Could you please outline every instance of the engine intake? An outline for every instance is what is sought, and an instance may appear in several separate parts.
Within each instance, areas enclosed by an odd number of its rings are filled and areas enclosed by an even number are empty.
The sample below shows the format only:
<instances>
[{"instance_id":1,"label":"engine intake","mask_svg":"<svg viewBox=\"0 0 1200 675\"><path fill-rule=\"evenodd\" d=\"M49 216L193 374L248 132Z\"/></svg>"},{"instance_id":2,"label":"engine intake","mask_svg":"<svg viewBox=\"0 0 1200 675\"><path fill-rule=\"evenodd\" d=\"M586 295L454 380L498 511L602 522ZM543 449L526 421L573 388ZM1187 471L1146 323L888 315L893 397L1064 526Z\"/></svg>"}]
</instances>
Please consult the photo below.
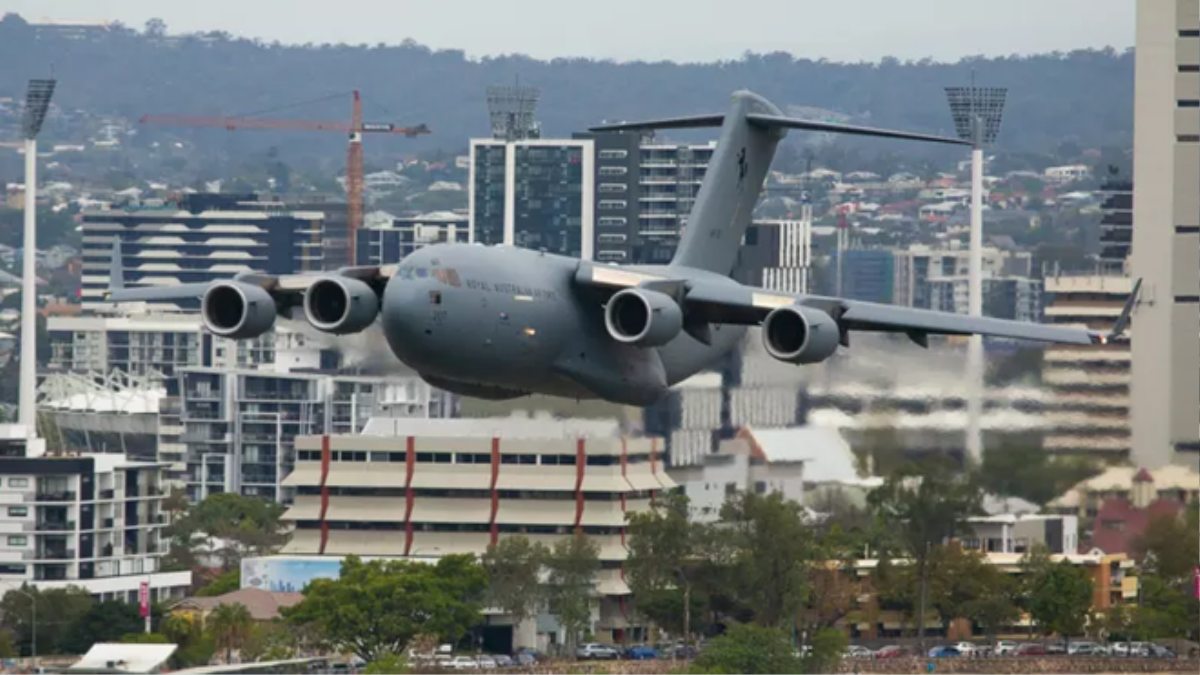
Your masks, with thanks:
<instances>
[{"instance_id":1,"label":"engine intake","mask_svg":"<svg viewBox=\"0 0 1200 675\"><path fill-rule=\"evenodd\" d=\"M767 315L762 325L762 333L765 348L771 356L781 361L796 364L809 364L823 361L833 355L840 342L840 330L833 318L823 310L797 305L790 305L775 309Z\"/></svg>"},{"instance_id":2,"label":"engine intake","mask_svg":"<svg viewBox=\"0 0 1200 675\"><path fill-rule=\"evenodd\" d=\"M374 322L379 312L379 298L374 289L364 282L354 278L339 276L325 276L311 283L304 296L303 307L307 319L317 330L337 334L357 333L365 329Z\"/></svg>"},{"instance_id":3,"label":"engine intake","mask_svg":"<svg viewBox=\"0 0 1200 675\"><path fill-rule=\"evenodd\" d=\"M619 342L646 347L655 347L667 344L680 333L682 326L682 312L678 304L668 295L655 291L631 288L619 291L610 298L605 310L605 325L611 337Z\"/></svg>"},{"instance_id":4,"label":"engine intake","mask_svg":"<svg viewBox=\"0 0 1200 675\"><path fill-rule=\"evenodd\" d=\"M203 323L210 332L219 336L234 339L246 339L258 337L273 328L277 313L275 301L268 292L258 286L236 281L216 282L206 290L201 301L201 312Z\"/></svg>"}]
</instances>

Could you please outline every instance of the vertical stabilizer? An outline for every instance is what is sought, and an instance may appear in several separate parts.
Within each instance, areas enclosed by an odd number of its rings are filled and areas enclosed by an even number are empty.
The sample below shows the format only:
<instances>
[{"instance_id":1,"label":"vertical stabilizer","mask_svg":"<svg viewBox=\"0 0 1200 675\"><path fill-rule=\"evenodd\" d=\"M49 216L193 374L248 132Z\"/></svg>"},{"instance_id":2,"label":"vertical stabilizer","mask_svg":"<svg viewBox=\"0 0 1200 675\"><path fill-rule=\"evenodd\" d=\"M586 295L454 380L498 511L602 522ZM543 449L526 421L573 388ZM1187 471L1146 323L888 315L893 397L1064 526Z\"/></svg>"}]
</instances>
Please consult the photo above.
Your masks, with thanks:
<instances>
[{"instance_id":1,"label":"vertical stabilizer","mask_svg":"<svg viewBox=\"0 0 1200 675\"><path fill-rule=\"evenodd\" d=\"M752 92L740 91L734 94L731 109L724 117L717 146L709 163L700 189L686 222L678 249L671 264L726 274L731 273L744 234L751 221L778 143L787 133L782 129L752 124L747 116L754 114L777 116L782 114L773 104Z\"/></svg>"}]
</instances>

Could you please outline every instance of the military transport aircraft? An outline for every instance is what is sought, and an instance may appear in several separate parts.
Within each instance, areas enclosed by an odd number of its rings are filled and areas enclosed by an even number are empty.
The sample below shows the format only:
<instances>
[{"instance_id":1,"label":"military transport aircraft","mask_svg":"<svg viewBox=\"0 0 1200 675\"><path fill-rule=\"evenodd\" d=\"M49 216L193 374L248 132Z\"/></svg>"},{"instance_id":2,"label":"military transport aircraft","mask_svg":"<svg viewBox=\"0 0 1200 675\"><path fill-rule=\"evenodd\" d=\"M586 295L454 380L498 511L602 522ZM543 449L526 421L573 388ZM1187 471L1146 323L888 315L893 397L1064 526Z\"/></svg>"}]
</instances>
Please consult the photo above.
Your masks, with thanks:
<instances>
[{"instance_id":1,"label":"military transport aircraft","mask_svg":"<svg viewBox=\"0 0 1200 675\"><path fill-rule=\"evenodd\" d=\"M749 326L760 326L765 348L772 357L789 364L819 363L849 344L852 331L898 332L927 347L927 335L980 335L1072 344L1102 343L1124 331L1133 296L1112 333L974 317L810 295L793 295L739 284L729 277L778 143L790 128L963 145L958 139L789 118L770 102L752 92L738 91L727 113L602 126L594 131L720 127L720 137L673 260L666 266L613 266L503 245L441 244L424 247L393 265L345 268L334 272L291 275L239 274L228 280L168 287L125 287L119 241L115 244L109 300L116 302L200 298L203 322L211 333L233 339L252 339L271 329L277 317L299 309L315 329L337 335L362 332L378 320L392 352L433 386L464 395L497 400L536 394L645 406L661 399L671 386L708 367L737 345Z\"/></svg>"}]
</instances>

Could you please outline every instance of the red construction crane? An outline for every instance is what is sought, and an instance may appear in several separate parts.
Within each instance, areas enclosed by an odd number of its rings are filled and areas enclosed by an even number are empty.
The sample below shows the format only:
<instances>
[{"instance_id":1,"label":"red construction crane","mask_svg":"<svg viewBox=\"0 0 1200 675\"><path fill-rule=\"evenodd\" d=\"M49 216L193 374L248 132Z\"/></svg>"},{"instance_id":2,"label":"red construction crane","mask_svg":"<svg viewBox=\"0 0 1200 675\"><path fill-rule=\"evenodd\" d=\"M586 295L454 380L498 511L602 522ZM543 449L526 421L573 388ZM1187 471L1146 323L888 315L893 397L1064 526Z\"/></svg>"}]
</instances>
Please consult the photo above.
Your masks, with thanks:
<instances>
[{"instance_id":1,"label":"red construction crane","mask_svg":"<svg viewBox=\"0 0 1200 675\"><path fill-rule=\"evenodd\" d=\"M352 265L356 254L356 234L362 224L364 171L363 164L362 133L402 134L409 138L432 132L424 123L411 127L398 127L390 123L363 123L361 96L357 89L352 92L353 98L352 117L350 122L336 122L301 120L271 119L251 117L220 117L177 115L144 115L139 123L172 126L208 127L220 127L231 131L237 129L256 129L347 132L349 138L346 171L347 215L349 259Z\"/></svg>"}]
</instances>

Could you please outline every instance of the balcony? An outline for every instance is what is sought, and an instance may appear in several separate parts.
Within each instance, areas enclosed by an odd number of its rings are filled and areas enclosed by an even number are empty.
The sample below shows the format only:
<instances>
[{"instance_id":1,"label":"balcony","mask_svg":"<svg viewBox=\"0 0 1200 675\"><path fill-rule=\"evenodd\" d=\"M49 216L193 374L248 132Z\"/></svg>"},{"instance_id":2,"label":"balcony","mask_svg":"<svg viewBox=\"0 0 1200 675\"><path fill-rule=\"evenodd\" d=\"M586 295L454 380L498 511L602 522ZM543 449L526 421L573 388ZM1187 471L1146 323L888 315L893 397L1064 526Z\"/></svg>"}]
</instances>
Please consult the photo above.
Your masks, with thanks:
<instances>
[{"instance_id":1,"label":"balcony","mask_svg":"<svg viewBox=\"0 0 1200 675\"><path fill-rule=\"evenodd\" d=\"M44 550L36 552L32 551L24 551L22 554L22 559L28 561L56 561L73 560L76 552L72 549L52 549L50 550Z\"/></svg>"},{"instance_id":2,"label":"balcony","mask_svg":"<svg viewBox=\"0 0 1200 675\"><path fill-rule=\"evenodd\" d=\"M115 518L105 518L101 520L102 524L102 529L111 529L115 528Z\"/></svg>"},{"instance_id":3,"label":"balcony","mask_svg":"<svg viewBox=\"0 0 1200 675\"><path fill-rule=\"evenodd\" d=\"M77 524L73 521L44 521L35 523L24 523L23 530L27 532L62 532L75 531Z\"/></svg>"},{"instance_id":4,"label":"balcony","mask_svg":"<svg viewBox=\"0 0 1200 675\"><path fill-rule=\"evenodd\" d=\"M75 502L77 495L74 491L46 491L44 492L38 492L34 497L34 501L41 503L66 502Z\"/></svg>"},{"instance_id":5,"label":"balcony","mask_svg":"<svg viewBox=\"0 0 1200 675\"><path fill-rule=\"evenodd\" d=\"M98 492L98 499L103 500L110 500L115 499L115 490L111 489L103 489Z\"/></svg>"}]
</instances>

